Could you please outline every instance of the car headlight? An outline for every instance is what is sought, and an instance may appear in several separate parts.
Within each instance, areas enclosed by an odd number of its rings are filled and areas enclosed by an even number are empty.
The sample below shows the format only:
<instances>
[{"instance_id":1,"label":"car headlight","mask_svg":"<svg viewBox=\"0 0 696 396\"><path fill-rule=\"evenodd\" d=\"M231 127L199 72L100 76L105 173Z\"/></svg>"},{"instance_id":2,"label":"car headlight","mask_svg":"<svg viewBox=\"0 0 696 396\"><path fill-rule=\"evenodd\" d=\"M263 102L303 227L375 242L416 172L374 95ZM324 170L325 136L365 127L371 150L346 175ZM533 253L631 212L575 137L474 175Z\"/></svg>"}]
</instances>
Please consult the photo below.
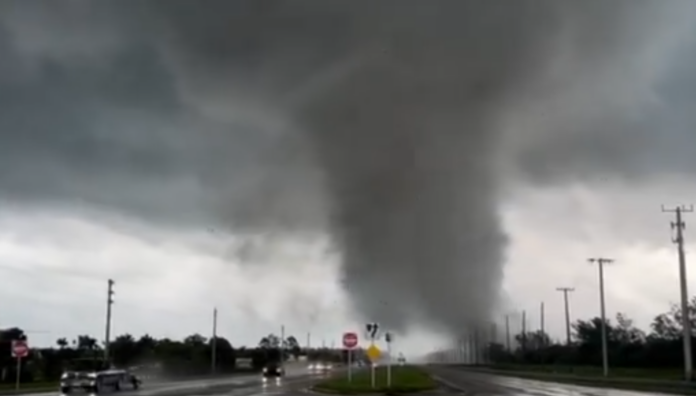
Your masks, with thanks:
<instances>
[{"instance_id":1,"label":"car headlight","mask_svg":"<svg viewBox=\"0 0 696 396\"><path fill-rule=\"evenodd\" d=\"M263 368L263 372L266 373L267 372L267 368Z\"/></svg>"}]
</instances>

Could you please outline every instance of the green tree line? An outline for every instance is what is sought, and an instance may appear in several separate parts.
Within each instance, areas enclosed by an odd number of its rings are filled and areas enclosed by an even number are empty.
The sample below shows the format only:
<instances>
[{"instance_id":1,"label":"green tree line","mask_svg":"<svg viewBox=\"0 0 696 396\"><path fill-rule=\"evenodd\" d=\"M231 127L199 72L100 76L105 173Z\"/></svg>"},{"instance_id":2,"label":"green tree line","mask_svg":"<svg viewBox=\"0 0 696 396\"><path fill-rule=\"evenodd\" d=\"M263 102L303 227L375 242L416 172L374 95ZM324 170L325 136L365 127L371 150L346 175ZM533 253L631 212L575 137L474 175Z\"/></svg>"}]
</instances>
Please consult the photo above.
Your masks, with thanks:
<instances>
[{"instance_id":1,"label":"green tree line","mask_svg":"<svg viewBox=\"0 0 696 396\"><path fill-rule=\"evenodd\" d=\"M117 367L130 369L138 373L165 377L170 376L197 376L259 370L269 362L283 360L297 360L304 356L311 360L318 360L330 362L341 362L346 358L340 350L302 348L295 337L289 336L283 339L273 334L261 337L258 345L234 347L225 337L216 337L214 341L199 334L190 335L181 340L157 339L147 334L137 338L129 334L118 335L110 344L109 350L110 361ZM28 357L20 361L20 376L22 383L56 381L70 362L77 359L101 359L104 355L104 346L95 338L88 335L80 335L73 339L58 338L54 347L44 348L32 348ZM12 357L11 347L13 340L27 340L27 336L21 328L14 327L0 330L0 383L14 383L17 372L17 360ZM215 349L215 368L212 364L213 344Z\"/></svg>"},{"instance_id":2,"label":"green tree line","mask_svg":"<svg viewBox=\"0 0 696 396\"><path fill-rule=\"evenodd\" d=\"M616 367L637 368L677 368L683 366L682 309L677 305L673 305L669 311L656 316L647 331L636 327L633 322L627 315L619 313L614 319L605 321L607 333L609 364ZM602 365L602 321L600 317L574 321L572 325L572 342L552 342L549 335L540 330L527 332L514 335L509 347L507 341L487 344L482 360L500 364L525 364L571 366ZM687 314L691 324L692 329L696 330L696 296L690 302ZM692 346L696 347L696 338L692 336Z\"/></svg>"}]
</instances>

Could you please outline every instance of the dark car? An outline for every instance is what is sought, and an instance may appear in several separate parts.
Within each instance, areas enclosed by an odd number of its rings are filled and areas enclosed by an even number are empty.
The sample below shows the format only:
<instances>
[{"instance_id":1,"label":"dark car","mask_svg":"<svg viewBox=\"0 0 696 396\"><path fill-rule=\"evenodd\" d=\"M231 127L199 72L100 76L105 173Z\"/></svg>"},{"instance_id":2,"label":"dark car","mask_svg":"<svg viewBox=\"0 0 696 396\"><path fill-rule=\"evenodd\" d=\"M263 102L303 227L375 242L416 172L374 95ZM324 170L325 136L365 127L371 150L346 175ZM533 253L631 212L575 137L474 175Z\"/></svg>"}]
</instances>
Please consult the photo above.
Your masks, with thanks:
<instances>
[{"instance_id":1,"label":"dark car","mask_svg":"<svg viewBox=\"0 0 696 396\"><path fill-rule=\"evenodd\" d=\"M282 367L280 365L274 364L270 364L263 368L263 376L266 377L280 377L284 375L284 371Z\"/></svg>"},{"instance_id":2,"label":"dark car","mask_svg":"<svg viewBox=\"0 0 696 396\"><path fill-rule=\"evenodd\" d=\"M99 393L106 389L112 389L116 391L127 389L135 390L139 388L141 383L140 379L133 374L126 370L114 368L109 362L99 359L78 359L68 363L61 377L60 384L60 390L62 394L68 394L77 390L93 393Z\"/></svg>"}]
</instances>

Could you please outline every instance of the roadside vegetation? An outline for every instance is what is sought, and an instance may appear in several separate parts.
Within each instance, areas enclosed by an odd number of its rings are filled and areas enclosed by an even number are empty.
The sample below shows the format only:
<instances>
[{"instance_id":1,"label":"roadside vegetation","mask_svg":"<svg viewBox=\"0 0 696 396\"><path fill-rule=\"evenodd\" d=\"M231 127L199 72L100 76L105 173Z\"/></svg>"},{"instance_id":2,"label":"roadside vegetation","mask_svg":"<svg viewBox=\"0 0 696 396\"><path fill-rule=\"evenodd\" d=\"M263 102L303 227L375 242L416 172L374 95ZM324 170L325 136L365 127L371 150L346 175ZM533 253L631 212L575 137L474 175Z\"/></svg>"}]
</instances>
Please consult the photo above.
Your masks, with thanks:
<instances>
[{"instance_id":1,"label":"roadside vegetation","mask_svg":"<svg viewBox=\"0 0 696 396\"><path fill-rule=\"evenodd\" d=\"M647 331L636 327L627 315L619 314L612 320L606 321L608 343L609 377L603 377L601 336L602 320L598 318L582 319L572 324L572 338L570 343L560 340L553 341L545 332L539 330L511 335L509 344L505 336L487 337L496 341L482 345L479 355L468 357L468 365L476 366L478 370L488 371L526 378L639 390L668 392L680 394L696 394L696 386L685 384L682 327L682 313L679 306L673 305L669 311L656 316ZM691 320L692 329L696 329L696 297L690 301L688 316ZM429 357L431 361L451 361L451 357L437 355ZM692 344L696 358L696 337L692 337ZM482 338L485 333L481 331L478 336Z\"/></svg>"},{"instance_id":2,"label":"roadside vegetation","mask_svg":"<svg viewBox=\"0 0 696 396\"><path fill-rule=\"evenodd\" d=\"M392 381L391 386L388 386L387 375L387 367L381 366L376 368L375 373L375 387L372 386L372 378L370 369L362 369L353 373L351 381L349 381L346 373L344 372L314 386L314 390L319 392L337 394L371 394L378 393L393 394L416 393L431 390L436 388L437 384L426 372L419 368L412 366L396 366L392 367Z\"/></svg>"},{"instance_id":3,"label":"roadside vegetation","mask_svg":"<svg viewBox=\"0 0 696 396\"><path fill-rule=\"evenodd\" d=\"M117 367L130 369L143 376L162 377L195 377L212 375L211 365L213 344L210 339L197 334L190 335L182 340L156 339L148 335L136 338L129 334L124 334L114 338L110 346L110 355L113 362ZM305 357L309 360L340 363L347 358L341 350L325 348L307 349L300 346L295 337L289 336L283 340L272 334L260 338L259 344L251 346L233 346L230 341L222 337L217 337L215 342L216 356L216 375L259 371L268 361L279 361L283 349L283 359L290 361ZM58 338L54 347L32 348L29 357L21 360L20 373L21 389L54 388L66 364L72 360L86 358L101 358L104 354L104 347L97 339L87 335L80 335L73 339ZM27 335L19 328L0 329L0 394L14 389L17 370L17 362L11 355L11 345L13 340L27 339ZM31 338L28 342L31 348Z\"/></svg>"},{"instance_id":4,"label":"roadside vegetation","mask_svg":"<svg viewBox=\"0 0 696 396\"><path fill-rule=\"evenodd\" d=\"M481 329L479 336L481 340L494 338L494 341L482 346L480 356L474 356L469 363L490 366L505 370L539 371L585 375L602 375L601 323L601 318L579 319L572 326L572 338L570 344L563 340L552 340L547 333L539 330L516 334L511 334L509 344L504 334L499 333L491 337L492 329ZM682 311L676 304L669 311L656 316L647 331L636 327L633 322L627 315L619 313L613 320L606 320L610 369L610 375L625 376L643 376L648 375L663 378L683 378ZM696 297L689 304L688 316L691 320L692 328L696 331ZM431 361L447 361L448 357L444 356L431 356ZM692 337L692 345L696 348L696 337Z\"/></svg>"},{"instance_id":5,"label":"roadside vegetation","mask_svg":"<svg viewBox=\"0 0 696 396\"><path fill-rule=\"evenodd\" d=\"M55 391L58 387L58 381L46 382L40 382L32 382L27 384L23 384L18 392L15 388L15 383L10 384L6 383L0 384L0 395L7 394L13 394L13 395L29 393L40 393L44 392Z\"/></svg>"}]
</instances>

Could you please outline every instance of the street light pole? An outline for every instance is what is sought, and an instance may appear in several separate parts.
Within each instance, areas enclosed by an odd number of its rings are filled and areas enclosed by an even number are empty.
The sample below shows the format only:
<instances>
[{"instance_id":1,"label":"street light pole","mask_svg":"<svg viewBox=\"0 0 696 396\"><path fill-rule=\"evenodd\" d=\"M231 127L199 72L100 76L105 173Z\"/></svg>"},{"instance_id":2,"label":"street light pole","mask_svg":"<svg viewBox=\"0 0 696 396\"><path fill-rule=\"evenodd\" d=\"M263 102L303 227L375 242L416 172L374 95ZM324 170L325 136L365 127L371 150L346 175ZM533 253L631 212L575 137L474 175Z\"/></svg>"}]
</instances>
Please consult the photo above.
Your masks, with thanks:
<instances>
[{"instance_id":1,"label":"street light pole","mask_svg":"<svg viewBox=\"0 0 696 396\"><path fill-rule=\"evenodd\" d=\"M211 346L211 371L214 375L216 371L217 347L217 319L218 313L217 308L214 308L213 313L212 335Z\"/></svg>"},{"instance_id":2,"label":"street light pole","mask_svg":"<svg viewBox=\"0 0 696 396\"><path fill-rule=\"evenodd\" d=\"M112 279L108 279L107 299L106 316L105 335L104 358L105 361L108 361L110 357L110 342L111 326L112 314L113 296L114 294L113 287L115 283Z\"/></svg>"},{"instance_id":3,"label":"street light pole","mask_svg":"<svg viewBox=\"0 0 696 396\"><path fill-rule=\"evenodd\" d=\"M591 258L587 260L591 263L597 263L599 271L600 306L601 316L601 335L602 349L603 371L604 377L608 377L609 366L608 359L607 331L606 320L605 302L604 283L604 264L608 264L613 262L613 259L603 258Z\"/></svg>"},{"instance_id":4,"label":"street light pole","mask_svg":"<svg viewBox=\"0 0 696 396\"><path fill-rule=\"evenodd\" d=\"M539 341L542 345L542 347L546 347L545 341L546 343L545 322L545 306L544 302L541 302L540 307L540 330L541 334L539 335L543 338Z\"/></svg>"}]
</instances>

